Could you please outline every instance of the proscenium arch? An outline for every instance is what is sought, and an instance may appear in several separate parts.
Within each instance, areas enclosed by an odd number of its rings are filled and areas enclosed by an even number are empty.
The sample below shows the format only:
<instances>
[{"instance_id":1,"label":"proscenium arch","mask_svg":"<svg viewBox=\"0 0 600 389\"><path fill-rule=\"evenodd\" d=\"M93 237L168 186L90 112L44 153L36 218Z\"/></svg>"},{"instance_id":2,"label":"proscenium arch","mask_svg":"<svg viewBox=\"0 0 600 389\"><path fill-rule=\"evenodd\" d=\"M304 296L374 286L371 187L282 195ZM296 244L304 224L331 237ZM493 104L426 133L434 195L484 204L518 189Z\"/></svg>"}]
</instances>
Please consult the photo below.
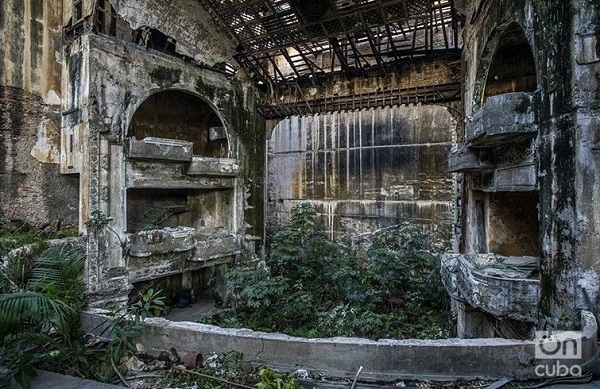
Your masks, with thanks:
<instances>
[{"instance_id":1,"label":"proscenium arch","mask_svg":"<svg viewBox=\"0 0 600 389\"><path fill-rule=\"evenodd\" d=\"M127 127L127 136L142 139L148 137L156 137L190 141L194 143L193 150L194 155L217 158L224 158L229 156L230 149L229 138L224 123L216 109L200 96L187 90L177 89L169 89L154 92L148 95L134 110Z\"/></svg>"},{"instance_id":2,"label":"proscenium arch","mask_svg":"<svg viewBox=\"0 0 600 389\"><path fill-rule=\"evenodd\" d=\"M532 49L533 45L520 24L515 21L511 21L497 26L491 34L481 54L477 70L473 99L474 104L473 113L481 108L487 97L497 94L521 91L522 92L534 92L538 87L539 82L536 62Z\"/></svg>"}]
</instances>

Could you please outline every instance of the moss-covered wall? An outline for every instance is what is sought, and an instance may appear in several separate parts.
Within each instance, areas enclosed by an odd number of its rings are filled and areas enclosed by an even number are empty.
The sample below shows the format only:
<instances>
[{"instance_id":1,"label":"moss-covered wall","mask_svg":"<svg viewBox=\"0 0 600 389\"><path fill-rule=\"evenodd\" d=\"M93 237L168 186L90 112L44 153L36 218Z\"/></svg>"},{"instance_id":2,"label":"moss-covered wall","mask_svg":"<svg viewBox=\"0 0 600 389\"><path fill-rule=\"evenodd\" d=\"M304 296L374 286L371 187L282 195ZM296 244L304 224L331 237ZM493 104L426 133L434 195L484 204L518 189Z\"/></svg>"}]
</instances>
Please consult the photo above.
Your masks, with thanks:
<instances>
[{"instance_id":1,"label":"moss-covered wall","mask_svg":"<svg viewBox=\"0 0 600 389\"><path fill-rule=\"evenodd\" d=\"M585 53L585 37L596 36L598 32L591 26L598 25L598 6L584 0L523 0L515 1L502 0L486 2L471 1L467 11L467 26L465 30L463 60L464 77L463 84L465 114L468 119L481 108L489 68L495 51L504 29L512 23L516 23L522 28L534 55L537 78L537 90L540 96L537 121L539 126L537 155L539 195L539 213L542 296L540 304L541 313L555 324L559 316L575 318L577 309L595 305L598 292L597 272L600 268L599 261L592 259L591 247L599 247L598 220L598 207L592 200L599 192L593 187L598 185L598 156L593 151L593 145L598 139L597 109L598 105L598 61L594 61L594 54ZM577 57L588 58L588 63L584 64Z\"/></svg>"},{"instance_id":2,"label":"moss-covered wall","mask_svg":"<svg viewBox=\"0 0 600 389\"><path fill-rule=\"evenodd\" d=\"M197 119L205 131L208 126L222 124L228 137L226 156L239 162L239 177L232 179L233 185L229 202L233 219L228 222L228 231L241 239L246 253L252 254L261 248L255 246L256 238L263 235L263 191L265 124L259 113L260 93L249 83L197 65L176 57L151 50L104 35L86 34L76 39L69 47L69 57L77 59L72 68L66 64L64 71L66 84L75 79L75 84L66 99L66 104L74 104L62 121L66 130L81 126L81 177L81 227L85 230L85 223L96 209L114 218L111 226L123 239L127 226L126 187L132 187L125 157L126 139L135 135L144 137L149 135L172 139L191 140L181 134L197 127L187 119ZM91 237L87 271L88 289L97 301L127 292L122 283L126 282L127 264L120 253L119 242L112 234ZM180 105L181 117L146 120L143 124L160 128L138 134L136 126L140 126L139 117L153 117L148 111L146 104L156 105L159 96L191 96ZM172 179L165 172L172 168L173 164L158 162L166 179ZM144 277L161 277L157 269L148 268ZM176 116L179 111L164 101L162 108ZM178 189L177 183L173 183L167 188ZM166 188L160 185L147 188ZM208 178L208 185L215 181Z\"/></svg>"},{"instance_id":3,"label":"moss-covered wall","mask_svg":"<svg viewBox=\"0 0 600 389\"><path fill-rule=\"evenodd\" d=\"M183 91L197 96L210 106L219 117L229 136L229 158L240 158L248 196L247 221L252 227L251 233L260 236L262 229L262 178L264 167L264 121L257 110L260 99L258 91L249 84L241 82L225 75L188 64L181 60L156 52L149 54L144 50L133 44L117 41L108 37L90 35L83 37L82 50L89 54L89 64L82 67L82 80L89 79L88 92L83 92L80 103L85 113L81 114L81 121L87 119L91 126L90 130L98 132L109 138L111 142L122 142L134 115L143 102L160 91Z\"/></svg>"}]
</instances>

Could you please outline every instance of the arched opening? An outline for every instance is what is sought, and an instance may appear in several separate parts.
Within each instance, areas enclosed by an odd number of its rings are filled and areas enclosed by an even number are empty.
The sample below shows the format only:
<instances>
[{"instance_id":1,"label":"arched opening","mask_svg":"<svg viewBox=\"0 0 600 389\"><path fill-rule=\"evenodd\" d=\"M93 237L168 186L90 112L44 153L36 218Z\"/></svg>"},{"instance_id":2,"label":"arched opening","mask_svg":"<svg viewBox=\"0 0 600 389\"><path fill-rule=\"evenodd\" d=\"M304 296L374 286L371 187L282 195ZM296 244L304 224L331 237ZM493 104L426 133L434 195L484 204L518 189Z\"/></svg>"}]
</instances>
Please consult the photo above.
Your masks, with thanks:
<instances>
[{"instance_id":1,"label":"arched opening","mask_svg":"<svg viewBox=\"0 0 600 389\"><path fill-rule=\"evenodd\" d=\"M533 104L537 83L535 60L531 47L523 30L519 24L513 22L499 26L497 32L491 36L482 55L478 80L486 82L476 84L475 95L483 104L475 114L474 125L466 131L473 148L490 163L490 167L468 174L472 189L466 203L468 219L466 230L467 252L478 253L492 253L509 257L539 257L540 253L538 208L539 204L539 191L537 185L535 138L537 131Z\"/></svg>"},{"instance_id":2,"label":"arched opening","mask_svg":"<svg viewBox=\"0 0 600 389\"><path fill-rule=\"evenodd\" d=\"M131 233L154 229L193 229L194 239L200 241L209 236L231 235L235 229L234 214L234 180L237 173L237 161L228 158L228 138L222 122L217 113L199 97L183 91L163 91L150 96L136 109L129 126L128 136L126 177L127 185L126 200L127 218L127 231Z\"/></svg>"},{"instance_id":3,"label":"arched opening","mask_svg":"<svg viewBox=\"0 0 600 389\"><path fill-rule=\"evenodd\" d=\"M193 154L201 156L216 158L225 158L228 154L228 141L226 132L222 122L213 109L201 99L189 93L178 91L164 91L152 95L141 104L135 112L131 121L128 134L138 139L149 137L166 138L193 142Z\"/></svg>"},{"instance_id":4,"label":"arched opening","mask_svg":"<svg viewBox=\"0 0 600 389\"><path fill-rule=\"evenodd\" d=\"M487 76L484 94L484 100L490 96L513 92L532 92L536 90L537 83L535 62L531 48L521 27L516 23L512 23L508 25L499 38Z\"/></svg>"},{"instance_id":5,"label":"arched opening","mask_svg":"<svg viewBox=\"0 0 600 389\"><path fill-rule=\"evenodd\" d=\"M240 216L239 199L241 193L238 189L239 162L229 157L229 139L218 112L199 97L187 92L170 90L153 94L140 105L132 116L123 150L125 157L123 179L126 186L124 206L128 247L127 258L128 281L135 286L131 296L150 287L164 290L169 298L187 296L188 304L194 292L207 287L216 271L223 271L241 250L241 240L238 230Z\"/></svg>"}]
</instances>

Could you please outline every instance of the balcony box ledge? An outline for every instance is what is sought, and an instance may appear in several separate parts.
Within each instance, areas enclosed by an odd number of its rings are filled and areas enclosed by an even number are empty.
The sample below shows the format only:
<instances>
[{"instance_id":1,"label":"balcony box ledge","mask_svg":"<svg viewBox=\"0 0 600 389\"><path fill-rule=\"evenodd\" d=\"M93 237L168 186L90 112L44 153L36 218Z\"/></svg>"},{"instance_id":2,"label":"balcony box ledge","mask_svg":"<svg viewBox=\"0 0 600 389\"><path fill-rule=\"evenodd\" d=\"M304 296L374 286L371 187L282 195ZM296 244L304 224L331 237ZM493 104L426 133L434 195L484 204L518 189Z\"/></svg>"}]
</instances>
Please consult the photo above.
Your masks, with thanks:
<instances>
[{"instance_id":1,"label":"balcony box ledge","mask_svg":"<svg viewBox=\"0 0 600 389\"><path fill-rule=\"evenodd\" d=\"M173 252L182 252L194 249L196 244L195 235L195 229L190 227L165 227L167 228L146 230L128 234L127 236L129 240L130 247L129 254L134 257L149 257L154 254L161 254Z\"/></svg>"},{"instance_id":2,"label":"balcony box ledge","mask_svg":"<svg viewBox=\"0 0 600 389\"><path fill-rule=\"evenodd\" d=\"M537 257L506 257L493 254L444 254L442 258L442 279L449 294L456 300L465 302L474 307L489 313L497 317L509 317L517 320L534 322L537 318L540 295L540 282L537 277L539 266Z\"/></svg>"},{"instance_id":3,"label":"balcony box ledge","mask_svg":"<svg viewBox=\"0 0 600 389\"><path fill-rule=\"evenodd\" d=\"M538 94L534 92L512 92L488 97L481 110L476 113L465 125L466 141L470 147L492 147L508 142L517 142L534 136L538 130L537 108L538 104Z\"/></svg>"}]
</instances>

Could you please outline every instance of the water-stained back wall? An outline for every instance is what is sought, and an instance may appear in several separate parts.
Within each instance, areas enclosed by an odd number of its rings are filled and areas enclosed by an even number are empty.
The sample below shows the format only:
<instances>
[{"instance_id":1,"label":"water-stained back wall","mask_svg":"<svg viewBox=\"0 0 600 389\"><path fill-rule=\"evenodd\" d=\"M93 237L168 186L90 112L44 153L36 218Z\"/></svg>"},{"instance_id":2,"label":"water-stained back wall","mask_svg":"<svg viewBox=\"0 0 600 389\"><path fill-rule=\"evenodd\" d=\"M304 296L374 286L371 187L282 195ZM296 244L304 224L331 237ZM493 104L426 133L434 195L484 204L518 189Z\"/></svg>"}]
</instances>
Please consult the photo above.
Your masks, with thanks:
<instances>
[{"instance_id":1,"label":"water-stained back wall","mask_svg":"<svg viewBox=\"0 0 600 389\"><path fill-rule=\"evenodd\" d=\"M287 117L276 126L268 143L267 228L272 230L287 219L292 206L309 201L319 213L321 229L334 239L347 235L356 235L399 224L415 224L423 227L438 244L448 242L451 233L452 217L452 176L447 171L447 155L456 123L445 107L419 105L334 113L304 117Z\"/></svg>"}]
</instances>

